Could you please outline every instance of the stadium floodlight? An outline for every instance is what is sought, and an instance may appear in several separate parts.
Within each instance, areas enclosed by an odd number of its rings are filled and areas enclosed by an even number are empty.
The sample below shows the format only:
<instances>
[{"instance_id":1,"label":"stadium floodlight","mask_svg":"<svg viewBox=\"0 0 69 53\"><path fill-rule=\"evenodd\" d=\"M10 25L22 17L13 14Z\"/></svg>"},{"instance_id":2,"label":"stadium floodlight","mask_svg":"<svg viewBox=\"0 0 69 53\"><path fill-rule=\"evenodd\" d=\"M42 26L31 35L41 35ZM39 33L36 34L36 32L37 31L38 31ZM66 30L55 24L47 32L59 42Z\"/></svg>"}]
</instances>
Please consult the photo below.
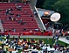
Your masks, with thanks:
<instances>
[{"instance_id":1,"label":"stadium floodlight","mask_svg":"<svg viewBox=\"0 0 69 53\"><path fill-rule=\"evenodd\" d=\"M61 15L58 13L54 13L50 16L50 20L53 22L56 22L60 20Z\"/></svg>"}]
</instances>

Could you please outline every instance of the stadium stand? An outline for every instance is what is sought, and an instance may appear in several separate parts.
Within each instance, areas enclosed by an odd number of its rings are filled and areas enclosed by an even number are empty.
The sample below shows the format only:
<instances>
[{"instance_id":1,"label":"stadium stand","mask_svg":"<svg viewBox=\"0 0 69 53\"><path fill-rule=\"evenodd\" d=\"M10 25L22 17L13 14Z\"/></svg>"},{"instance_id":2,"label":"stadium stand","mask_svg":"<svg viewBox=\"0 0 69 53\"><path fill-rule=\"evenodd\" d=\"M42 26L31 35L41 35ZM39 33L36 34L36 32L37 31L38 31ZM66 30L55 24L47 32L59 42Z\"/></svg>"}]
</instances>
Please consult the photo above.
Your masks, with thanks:
<instances>
[{"instance_id":1,"label":"stadium stand","mask_svg":"<svg viewBox=\"0 0 69 53\"><path fill-rule=\"evenodd\" d=\"M16 8L15 3L0 3L0 6L2 6L0 9L2 9L1 14L1 19L3 26L4 29L9 32L9 31L13 31L19 32L28 31L32 30L35 31L35 29L39 29L37 25L35 18L34 20L33 12L32 12L28 3L26 4L21 3L17 3L17 6L22 5L21 10L22 8L22 11L18 11ZM13 11L10 11L11 14L14 14L12 15L5 15L7 9L10 9L12 6ZM18 17L15 15L20 14L20 17ZM21 20L22 18L22 22ZM16 21L16 19L17 19L17 20ZM32 24L32 25L31 26L31 24ZM14 29L15 29L16 30L14 30Z\"/></svg>"},{"instance_id":2,"label":"stadium stand","mask_svg":"<svg viewBox=\"0 0 69 53\"><path fill-rule=\"evenodd\" d=\"M64 45L61 44L62 42L60 44L57 42L59 37L60 36L56 35L53 37L53 36L50 37L50 35L52 35L52 30L47 30L47 28L45 32L45 30L43 31L41 31L41 27L40 29L38 23L36 19L38 18L39 20L39 18L35 16L39 16L38 15L36 11L34 16L34 13L31 9L31 7L29 3L26 3L26 0L22 0L24 1L21 0L14 0L13 1L17 1L17 3L13 2L15 3L11 3L9 2L8 4L8 1L12 1L12 0L1 0L0 2L6 1L6 3L0 3L0 53L58 53L56 52L61 53L69 53L69 46L68 48L66 44ZM48 22L43 20L42 24L43 22L44 24ZM38 19L39 22L39 24L41 20L42 22L41 17L39 21ZM25 37L23 36L19 36L21 35L26 35ZM20 1L24 2L23 3L19 3ZM30 35L35 35L33 36L28 36ZM49 37L51 38L52 38L54 39L49 39ZM34 3L33 1L35 0L29 0L32 1ZM59 31L60 30L56 31L58 33ZM43 35L41 36L37 36L39 35ZM44 35L48 35L47 36L43 36ZM51 43L51 44L49 43L50 41ZM37 37L34 36L36 35ZM3 33L2 31L3 29ZM18 36L16 36L17 34ZM38 39L35 39L36 38Z\"/></svg>"},{"instance_id":3,"label":"stadium stand","mask_svg":"<svg viewBox=\"0 0 69 53\"><path fill-rule=\"evenodd\" d=\"M39 28L35 18L34 19L34 14L30 7L29 3L0 3L0 7L1 5L0 10L0 16L1 22L3 26L3 31L6 32L7 32L12 35L17 35L21 34L26 35L52 35L52 33L50 32L46 33L48 32L43 33L39 30L41 29Z\"/></svg>"}]
</instances>

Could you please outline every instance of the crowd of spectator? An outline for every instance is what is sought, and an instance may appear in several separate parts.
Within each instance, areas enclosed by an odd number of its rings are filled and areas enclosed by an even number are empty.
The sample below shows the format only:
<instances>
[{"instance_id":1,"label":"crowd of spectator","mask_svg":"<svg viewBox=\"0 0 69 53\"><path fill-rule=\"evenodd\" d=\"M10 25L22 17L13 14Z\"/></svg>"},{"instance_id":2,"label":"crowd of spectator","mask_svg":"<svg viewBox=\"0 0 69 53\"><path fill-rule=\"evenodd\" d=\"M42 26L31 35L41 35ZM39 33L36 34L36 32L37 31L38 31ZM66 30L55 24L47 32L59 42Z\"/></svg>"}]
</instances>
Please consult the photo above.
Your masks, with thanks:
<instances>
[{"instance_id":1,"label":"crowd of spectator","mask_svg":"<svg viewBox=\"0 0 69 53\"><path fill-rule=\"evenodd\" d=\"M20 36L17 37L19 38L15 38L15 37L14 35L11 39L10 36L11 35L0 35L0 51L6 51L7 53L12 52L12 53L16 52L14 53L19 52L20 49L22 53L23 52L28 52L26 53L32 52L41 53L39 52L46 53L69 53L69 47L67 45L63 45L59 44L56 42L53 42L53 41L55 41L57 38L53 38L53 39L54 40L52 41L53 43L53 45L49 44L46 44L45 41L40 39L41 40L37 39L38 40L34 39L20 38ZM47 40L46 39L46 41L47 41Z\"/></svg>"}]
</instances>

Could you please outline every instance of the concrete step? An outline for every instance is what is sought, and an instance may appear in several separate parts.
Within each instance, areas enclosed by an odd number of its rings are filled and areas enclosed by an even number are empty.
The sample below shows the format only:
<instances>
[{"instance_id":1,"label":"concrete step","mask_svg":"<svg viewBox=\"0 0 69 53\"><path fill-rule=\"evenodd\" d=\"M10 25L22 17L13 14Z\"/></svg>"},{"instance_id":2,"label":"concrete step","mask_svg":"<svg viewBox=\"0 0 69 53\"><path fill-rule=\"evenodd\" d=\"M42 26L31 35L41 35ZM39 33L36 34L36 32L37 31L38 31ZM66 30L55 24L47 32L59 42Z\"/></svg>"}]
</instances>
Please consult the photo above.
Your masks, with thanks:
<instances>
[{"instance_id":1,"label":"concrete step","mask_svg":"<svg viewBox=\"0 0 69 53\"><path fill-rule=\"evenodd\" d=\"M0 28L1 32L4 32L4 30L0 19Z\"/></svg>"}]
</instances>

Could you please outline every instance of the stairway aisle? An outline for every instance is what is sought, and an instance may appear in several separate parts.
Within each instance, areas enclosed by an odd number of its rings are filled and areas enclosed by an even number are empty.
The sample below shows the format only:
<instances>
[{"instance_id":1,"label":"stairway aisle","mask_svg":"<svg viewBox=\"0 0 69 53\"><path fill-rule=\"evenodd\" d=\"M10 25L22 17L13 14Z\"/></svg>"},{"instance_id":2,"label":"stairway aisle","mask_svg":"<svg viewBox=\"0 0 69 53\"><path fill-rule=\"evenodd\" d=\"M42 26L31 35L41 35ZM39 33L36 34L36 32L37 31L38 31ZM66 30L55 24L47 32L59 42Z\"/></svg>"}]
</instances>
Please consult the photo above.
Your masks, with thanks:
<instances>
[{"instance_id":1,"label":"stairway aisle","mask_svg":"<svg viewBox=\"0 0 69 53\"><path fill-rule=\"evenodd\" d=\"M41 31L47 30L46 29L43 25L41 21L37 16L36 19L36 20Z\"/></svg>"},{"instance_id":2,"label":"stairway aisle","mask_svg":"<svg viewBox=\"0 0 69 53\"><path fill-rule=\"evenodd\" d=\"M1 18L0 20L0 32L4 32L3 25L2 27Z\"/></svg>"},{"instance_id":3,"label":"stairway aisle","mask_svg":"<svg viewBox=\"0 0 69 53\"><path fill-rule=\"evenodd\" d=\"M38 11L35 5L34 8L35 9L37 13L36 17L35 17L40 29L42 32L46 31L46 27L44 25L43 21L41 19L40 14L39 16Z\"/></svg>"}]
</instances>

